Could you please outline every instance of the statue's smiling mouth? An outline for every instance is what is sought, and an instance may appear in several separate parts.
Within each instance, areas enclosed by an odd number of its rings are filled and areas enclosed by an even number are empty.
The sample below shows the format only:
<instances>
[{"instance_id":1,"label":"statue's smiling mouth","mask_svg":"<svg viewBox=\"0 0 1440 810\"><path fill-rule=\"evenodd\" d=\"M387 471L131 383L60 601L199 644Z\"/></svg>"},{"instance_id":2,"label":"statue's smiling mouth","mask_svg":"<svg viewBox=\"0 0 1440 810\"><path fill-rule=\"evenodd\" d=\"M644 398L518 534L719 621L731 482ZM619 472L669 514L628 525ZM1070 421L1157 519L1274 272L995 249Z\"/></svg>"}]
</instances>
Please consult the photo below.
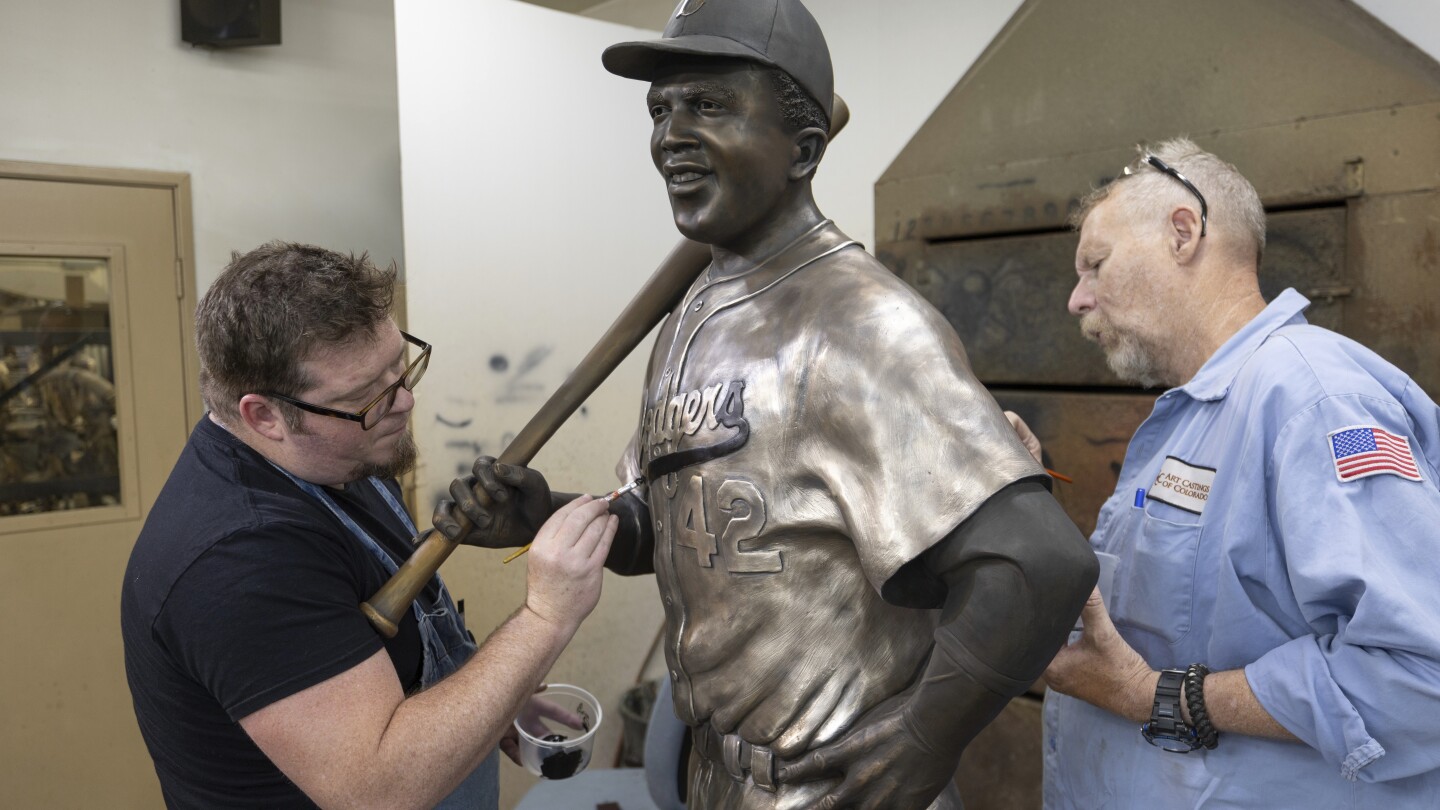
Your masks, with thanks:
<instances>
[{"instance_id":1,"label":"statue's smiling mouth","mask_svg":"<svg viewBox=\"0 0 1440 810\"><path fill-rule=\"evenodd\" d=\"M685 192L697 189L710 174L707 169L697 164L686 162L669 164L664 167L664 173L667 179L667 185L672 192Z\"/></svg>"}]
</instances>

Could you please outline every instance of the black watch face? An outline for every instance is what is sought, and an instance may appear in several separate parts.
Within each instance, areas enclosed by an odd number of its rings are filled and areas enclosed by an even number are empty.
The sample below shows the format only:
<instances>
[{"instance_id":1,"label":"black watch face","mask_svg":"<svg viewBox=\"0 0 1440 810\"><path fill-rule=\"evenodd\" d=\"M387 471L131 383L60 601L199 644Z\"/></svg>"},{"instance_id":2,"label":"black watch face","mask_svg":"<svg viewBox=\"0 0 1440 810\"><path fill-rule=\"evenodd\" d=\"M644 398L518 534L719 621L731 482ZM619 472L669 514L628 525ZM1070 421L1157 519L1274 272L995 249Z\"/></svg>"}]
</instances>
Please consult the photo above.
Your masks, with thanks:
<instances>
[{"instance_id":1,"label":"black watch face","mask_svg":"<svg viewBox=\"0 0 1440 810\"><path fill-rule=\"evenodd\" d=\"M1193 733L1179 732L1164 733L1152 731L1152 723L1146 723L1142 728L1142 735L1147 742L1168 752L1177 753L1188 753L1198 748L1198 741Z\"/></svg>"}]
</instances>

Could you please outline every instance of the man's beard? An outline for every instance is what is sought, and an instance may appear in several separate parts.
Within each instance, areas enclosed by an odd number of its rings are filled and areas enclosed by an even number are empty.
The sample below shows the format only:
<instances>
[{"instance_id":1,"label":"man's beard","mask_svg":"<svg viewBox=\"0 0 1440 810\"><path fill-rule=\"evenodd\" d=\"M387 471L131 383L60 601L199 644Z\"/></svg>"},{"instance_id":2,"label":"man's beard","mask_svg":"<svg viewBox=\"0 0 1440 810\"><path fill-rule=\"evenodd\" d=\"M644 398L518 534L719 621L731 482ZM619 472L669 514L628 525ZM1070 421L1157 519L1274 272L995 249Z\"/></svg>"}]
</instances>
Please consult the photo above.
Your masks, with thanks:
<instances>
[{"instance_id":1,"label":"man's beard","mask_svg":"<svg viewBox=\"0 0 1440 810\"><path fill-rule=\"evenodd\" d=\"M1135 333L1117 328L1112 322L1106 321L1100 313L1092 311L1081 318L1081 331L1087 339L1097 342L1097 334L1105 334L1110 345L1102 346L1107 364L1113 373L1122 380L1136 383L1145 388L1156 387L1164 382L1164 374L1155 356Z\"/></svg>"},{"instance_id":2,"label":"man's beard","mask_svg":"<svg viewBox=\"0 0 1440 810\"><path fill-rule=\"evenodd\" d=\"M379 478L397 478L414 468L418 452L410 427L407 425L397 443L390 459L383 463L358 464L350 480L358 480L373 476Z\"/></svg>"}]
</instances>

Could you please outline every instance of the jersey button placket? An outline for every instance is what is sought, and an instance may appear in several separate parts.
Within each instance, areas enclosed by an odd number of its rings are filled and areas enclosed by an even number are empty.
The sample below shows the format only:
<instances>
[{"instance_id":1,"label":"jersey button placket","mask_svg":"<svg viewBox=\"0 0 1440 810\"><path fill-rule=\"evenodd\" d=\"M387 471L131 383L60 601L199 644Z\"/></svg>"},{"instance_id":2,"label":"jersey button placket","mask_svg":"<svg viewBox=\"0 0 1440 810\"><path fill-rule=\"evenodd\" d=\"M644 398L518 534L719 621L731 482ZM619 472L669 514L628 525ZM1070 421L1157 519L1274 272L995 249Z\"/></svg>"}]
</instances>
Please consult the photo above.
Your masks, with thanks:
<instances>
[{"instance_id":1,"label":"jersey button placket","mask_svg":"<svg viewBox=\"0 0 1440 810\"><path fill-rule=\"evenodd\" d=\"M690 684L685 676L682 655L682 642L688 617L683 597L677 594L679 579L674 558L676 547L673 537L663 531L664 520L657 519L656 540L668 553L659 556L662 562L657 574L661 579L659 583L663 594L662 602L671 626L676 628L671 660L675 663L670 670L676 700L688 705L691 698ZM669 501L665 501L665 508L669 508Z\"/></svg>"}]
</instances>

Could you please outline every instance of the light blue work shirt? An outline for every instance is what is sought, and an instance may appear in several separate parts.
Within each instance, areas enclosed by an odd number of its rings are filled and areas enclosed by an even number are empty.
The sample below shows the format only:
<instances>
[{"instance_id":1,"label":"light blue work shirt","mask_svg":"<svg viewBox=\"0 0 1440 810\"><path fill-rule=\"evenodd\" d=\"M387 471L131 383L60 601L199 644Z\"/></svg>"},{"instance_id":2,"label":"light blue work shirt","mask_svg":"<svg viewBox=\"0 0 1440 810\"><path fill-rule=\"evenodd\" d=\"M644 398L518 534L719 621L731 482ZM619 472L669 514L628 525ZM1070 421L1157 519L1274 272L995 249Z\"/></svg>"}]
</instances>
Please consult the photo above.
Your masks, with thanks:
<instances>
[{"instance_id":1,"label":"light blue work shirt","mask_svg":"<svg viewBox=\"0 0 1440 810\"><path fill-rule=\"evenodd\" d=\"M1177 808L1440 808L1440 489L1440 408L1405 374L1357 343L1304 321L1305 297L1288 289L1214 354L1189 383L1164 393L1129 445L1116 492L1101 509L1092 545L1120 557L1107 606L1122 637L1156 670L1204 663L1215 671L1242 669L1261 705L1302 744L1221 732L1218 748L1175 755L1145 742L1136 723L1053 691L1045 705L1045 807L1154 810ZM1370 428L1405 438L1420 481L1387 472L1341 480L1348 456L1337 461L1335 433Z\"/></svg>"}]
</instances>

